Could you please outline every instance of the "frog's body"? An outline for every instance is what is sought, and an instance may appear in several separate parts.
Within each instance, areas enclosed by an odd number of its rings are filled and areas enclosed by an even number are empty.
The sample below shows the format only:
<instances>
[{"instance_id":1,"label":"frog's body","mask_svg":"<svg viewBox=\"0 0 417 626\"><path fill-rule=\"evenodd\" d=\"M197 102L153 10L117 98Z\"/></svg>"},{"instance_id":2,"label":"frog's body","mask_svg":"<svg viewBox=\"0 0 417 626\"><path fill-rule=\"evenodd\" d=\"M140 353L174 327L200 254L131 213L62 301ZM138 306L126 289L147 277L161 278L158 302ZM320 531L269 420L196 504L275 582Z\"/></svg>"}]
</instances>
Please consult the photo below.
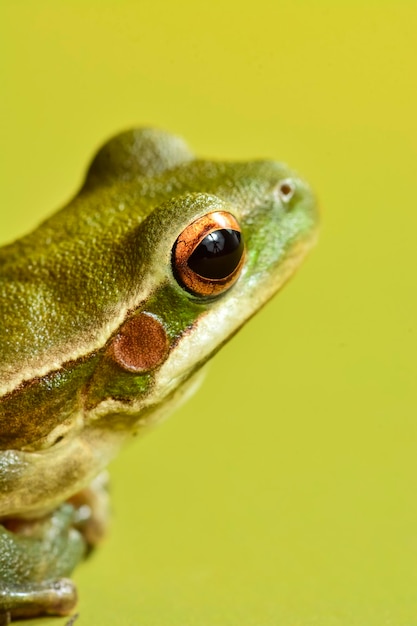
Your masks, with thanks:
<instances>
[{"instance_id":1,"label":"frog's body","mask_svg":"<svg viewBox=\"0 0 417 626\"><path fill-rule=\"evenodd\" d=\"M263 305L291 275L313 241L316 222L315 205L308 187L283 165L274 162L222 163L195 160L181 140L161 132L147 129L125 132L107 143L96 156L80 194L28 236L0 250L0 314L3 320L0 344L0 521L0 611L18 615L68 611L76 599L70 583L55 580L69 574L89 544L94 543L105 515L95 502L105 499L102 490L88 487L128 437L164 416L191 389L199 369L243 323ZM207 255L207 240L220 236L223 249ZM91 518L80 521L79 511L85 511L88 503Z\"/></svg>"}]
</instances>

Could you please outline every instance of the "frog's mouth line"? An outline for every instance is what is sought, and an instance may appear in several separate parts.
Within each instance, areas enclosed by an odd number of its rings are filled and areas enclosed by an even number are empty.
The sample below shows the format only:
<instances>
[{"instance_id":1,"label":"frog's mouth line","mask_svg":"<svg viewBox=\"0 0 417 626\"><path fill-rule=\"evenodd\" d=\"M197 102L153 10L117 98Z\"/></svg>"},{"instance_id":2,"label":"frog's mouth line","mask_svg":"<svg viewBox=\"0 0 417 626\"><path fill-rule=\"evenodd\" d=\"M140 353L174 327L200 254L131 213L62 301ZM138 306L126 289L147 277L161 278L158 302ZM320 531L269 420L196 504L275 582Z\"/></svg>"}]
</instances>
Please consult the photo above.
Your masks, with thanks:
<instances>
[{"instance_id":1,"label":"frog's mouth line","mask_svg":"<svg viewBox=\"0 0 417 626\"><path fill-rule=\"evenodd\" d=\"M318 234L318 228L293 246L279 264L279 270L275 274L264 276L254 275L239 294L239 298L233 297L233 289L237 290L242 283L243 275L230 290L230 301L225 306L224 296L194 324L193 331L182 337L158 372L155 376L155 387L162 389L171 389L175 386L189 379L198 368L204 366L243 326L251 318L286 284L302 261L316 242ZM241 302L242 298L251 305L245 308L243 316ZM200 355L196 361L196 354Z\"/></svg>"},{"instance_id":2,"label":"frog's mouth line","mask_svg":"<svg viewBox=\"0 0 417 626\"><path fill-rule=\"evenodd\" d=\"M280 271L275 282L270 280L270 276L263 281L268 289L262 290L263 295L262 300L256 300L252 309L233 326L225 331L223 327L219 326L221 338L210 350L203 351L199 345L195 345L196 327L206 325L205 329L199 328L201 333L212 333L212 321L209 310L188 331L186 337L182 337L171 352L168 359L155 376L153 388L169 389L168 393L159 395L145 407L121 407L121 414L125 413L136 414L139 408L141 412L134 434L147 430L160 423L191 396L199 385L205 374L204 367L239 330L267 303L292 276L295 270L316 242L318 234L317 230L293 247L280 265ZM194 353L203 352L201 358L193 361L178 374L177 367L179 352L184 349L184 342L189 342ZM107 421L109 417L108 412L103 421ZM202 341L204 347L210 342ZM232 315L233 322L237 321ZM174 365L170 365L171 358ZM257 281L258 288L261 282ZM176 373L170 376L171 371Z\"/></svg>"}]
</instances>

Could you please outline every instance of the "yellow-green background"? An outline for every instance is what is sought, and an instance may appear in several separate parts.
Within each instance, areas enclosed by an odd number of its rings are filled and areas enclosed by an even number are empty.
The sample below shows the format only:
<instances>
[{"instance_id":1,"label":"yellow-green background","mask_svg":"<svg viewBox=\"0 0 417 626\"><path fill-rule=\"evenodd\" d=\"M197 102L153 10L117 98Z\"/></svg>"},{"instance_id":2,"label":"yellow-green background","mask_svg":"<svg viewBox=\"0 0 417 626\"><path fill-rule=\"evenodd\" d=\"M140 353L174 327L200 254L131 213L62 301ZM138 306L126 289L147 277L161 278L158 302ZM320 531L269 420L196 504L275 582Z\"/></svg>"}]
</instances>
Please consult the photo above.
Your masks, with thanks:
<instances>
[{"instance_id":1,"label":"yellow-green background","mask_svg":"<svg viewBox=\"0 0 417 626\"><path fill-rule=\"evenodd\" d=\"M416 392L417 88L417 2L401 0L318 0L196 1L2 0L0 7L1 240L5 242L31 228L75 192L92 151L110 134L133 125L156 125L185 136L199 154L222 158L272 157L287 161L312 183L322 206L321 241L295 279L215 358L203 389L163 427L126 450L112 466L113 526L105 545L75 573L80 592L78 625L203 626L412 626L417 624L417 438ZM66 620L52 619L38 622L62 626Z\"/></svg>"}]
</instances>

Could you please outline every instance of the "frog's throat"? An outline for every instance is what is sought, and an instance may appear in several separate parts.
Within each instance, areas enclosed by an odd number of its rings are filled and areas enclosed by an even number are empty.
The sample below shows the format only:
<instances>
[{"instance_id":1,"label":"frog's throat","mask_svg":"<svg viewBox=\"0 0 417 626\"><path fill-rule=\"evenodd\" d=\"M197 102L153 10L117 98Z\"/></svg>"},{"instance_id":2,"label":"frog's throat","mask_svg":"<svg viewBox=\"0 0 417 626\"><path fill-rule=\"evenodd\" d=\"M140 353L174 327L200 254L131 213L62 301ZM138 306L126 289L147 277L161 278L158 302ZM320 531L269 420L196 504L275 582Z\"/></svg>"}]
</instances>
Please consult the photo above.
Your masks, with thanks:
<instances>
[{"instance_id":1,"label":"frog's throat","mask_svg":"<svg viewBox=\"0 0 417 626\"><path fill-rule=\"evenodd\" d=\"M204 375L204 370L200 370L194 375L189 377L186 383L175 389L164 400L153 398L154 404L144 405L139 403L126 407L120 402L109 400L84 417L89 423L82 428L83 420L81 416L75 416L73 421L79 423L79 428L69 431L68 437L51 447L33 451L9 450L0 452L0 517L38 517L48 513L69 498L87 486L109 463L117 454L121 446L134 435L146 432L164 419L175 408L189 398L200 384ZM124 419L125 428L116 427L118 418ZM126 423L130 423L130 428L126 428Z\"/></svg>"}]
</instances>

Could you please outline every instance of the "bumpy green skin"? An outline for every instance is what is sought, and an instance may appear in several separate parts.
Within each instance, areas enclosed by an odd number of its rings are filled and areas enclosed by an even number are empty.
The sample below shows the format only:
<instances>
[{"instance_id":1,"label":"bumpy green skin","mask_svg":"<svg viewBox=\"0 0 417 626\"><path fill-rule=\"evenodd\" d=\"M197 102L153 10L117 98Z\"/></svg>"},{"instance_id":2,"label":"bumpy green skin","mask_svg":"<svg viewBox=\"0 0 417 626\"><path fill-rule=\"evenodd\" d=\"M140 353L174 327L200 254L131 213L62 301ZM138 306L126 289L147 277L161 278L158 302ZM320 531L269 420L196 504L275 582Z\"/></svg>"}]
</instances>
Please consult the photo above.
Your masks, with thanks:
<instances>
[{"instance_id":1,"label":"bumpy green skin","mask_svg":"<svg viewBox=\"0 0 417 626\"><path fill-rule=\"evenodd\" d=\"M126 438L156 421L187 394L196 372L277 290L292 273L313 241L316 222L315 204L308 187L284 165L275 162L223 163L195 160L182 140L157 130L143 129L125 132L108 142L95 157L81 191L71 202L22 239L0 250L0 316L3 321L0 339L0 516L6 528L0 527L0 609L12 615L70 611L71 602L62 603L56 580L68 575L94 540L76 524L81 502L61 505L75 494L82 492L115 454ZM193 296L177 283L171 265L171 252L176 239L186 226L202 215L218 210L231 212L240 223L246 246L246 261L237 283L217 299ZM137 374L125 370L109 357L109 347L125 320L143 311L154 316L165 329L169 345L166 359L153 370ZM290 178L295 190L290 200L278 193L281 182ZM26 519L30 533L7 529L18 519ZM91 506L91 524L98 515Z\"/></svg>"}]
</instances>

